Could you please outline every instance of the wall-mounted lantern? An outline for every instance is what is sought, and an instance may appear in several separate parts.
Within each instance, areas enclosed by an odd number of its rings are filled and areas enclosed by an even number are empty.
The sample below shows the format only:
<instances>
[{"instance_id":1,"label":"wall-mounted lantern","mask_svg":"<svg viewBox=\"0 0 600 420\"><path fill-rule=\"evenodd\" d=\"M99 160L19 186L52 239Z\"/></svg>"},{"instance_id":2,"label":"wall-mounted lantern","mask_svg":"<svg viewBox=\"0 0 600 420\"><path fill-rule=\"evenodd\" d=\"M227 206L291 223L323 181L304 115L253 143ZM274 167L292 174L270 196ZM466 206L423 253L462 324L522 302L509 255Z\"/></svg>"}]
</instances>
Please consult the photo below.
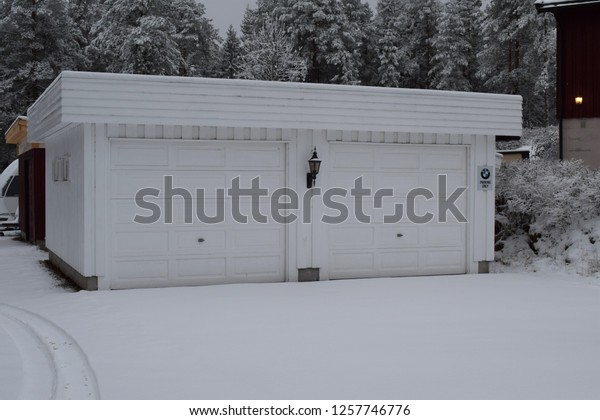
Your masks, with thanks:
<instances>
[{"instance_id":1,"label":"wall-mounted lantern","mask_svg":"<svg viewBox=\"0 0 600 420\"><path fill-rule=\"evenodd\" d=\"M575 100L576 105L580 106L583 105L583 97L576 97Z\"/></svg>"},{"instance_id":2,"label":"wall-mounted lantern","mask_svg":"<svg viewBox=\"0 0 600 420\"><path fill-rule=\"evenodd\" d=\"M310 171L307 175L307 188L313 188L316 184L317 175L320 173L321 160L318 158L316 146L314 149L312 158L308 161L309 165Z\"/></svg>"}]
</instances>

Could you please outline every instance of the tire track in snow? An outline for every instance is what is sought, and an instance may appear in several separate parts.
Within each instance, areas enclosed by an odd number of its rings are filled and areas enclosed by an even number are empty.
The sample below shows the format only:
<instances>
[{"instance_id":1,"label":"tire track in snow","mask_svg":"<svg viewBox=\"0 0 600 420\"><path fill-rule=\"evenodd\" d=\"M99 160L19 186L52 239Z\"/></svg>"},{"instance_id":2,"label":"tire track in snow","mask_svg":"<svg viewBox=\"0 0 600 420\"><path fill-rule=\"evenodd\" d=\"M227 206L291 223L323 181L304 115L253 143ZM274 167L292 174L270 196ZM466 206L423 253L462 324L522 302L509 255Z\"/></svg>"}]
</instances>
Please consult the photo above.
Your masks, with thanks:
<instances>
[{"instance_id":1,"label":"tire track in snow","mask_svg":"<svg viewBox=\"0 0 600 420\"><path fill-rule=\"evenodd\" d=\"M23 371L24 375L21 394L22 399L32 399L81 400L100 399L100 393L95 374L89 363L86 355L76 341L65 331L45 318L28 311L5 304L0 304L0 318L4 318L9 322L3 322L21 352L23 360Z\"/></svg>"}]
</instances>

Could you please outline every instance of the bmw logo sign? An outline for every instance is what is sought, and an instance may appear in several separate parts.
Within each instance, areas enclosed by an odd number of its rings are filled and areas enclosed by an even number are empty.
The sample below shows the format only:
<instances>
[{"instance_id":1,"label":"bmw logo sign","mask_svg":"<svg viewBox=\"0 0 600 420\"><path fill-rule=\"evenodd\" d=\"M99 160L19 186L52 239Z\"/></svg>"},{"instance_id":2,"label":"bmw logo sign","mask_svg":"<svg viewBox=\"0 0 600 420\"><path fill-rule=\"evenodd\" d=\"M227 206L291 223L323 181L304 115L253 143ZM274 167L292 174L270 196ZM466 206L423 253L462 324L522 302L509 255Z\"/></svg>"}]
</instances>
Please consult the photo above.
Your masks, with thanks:
<instances>
[{"instance_id":1,"label":"bmw logo sign","mask_svg":"<svg viewBox=\"0 0 600 420\"><path fill-rule=\"evenodd\" d=\"M481 173L481 175L482 179L486 180L490 179L491 175L491 171L487 168L484 168Z\"/></svg>"}]
</instances>

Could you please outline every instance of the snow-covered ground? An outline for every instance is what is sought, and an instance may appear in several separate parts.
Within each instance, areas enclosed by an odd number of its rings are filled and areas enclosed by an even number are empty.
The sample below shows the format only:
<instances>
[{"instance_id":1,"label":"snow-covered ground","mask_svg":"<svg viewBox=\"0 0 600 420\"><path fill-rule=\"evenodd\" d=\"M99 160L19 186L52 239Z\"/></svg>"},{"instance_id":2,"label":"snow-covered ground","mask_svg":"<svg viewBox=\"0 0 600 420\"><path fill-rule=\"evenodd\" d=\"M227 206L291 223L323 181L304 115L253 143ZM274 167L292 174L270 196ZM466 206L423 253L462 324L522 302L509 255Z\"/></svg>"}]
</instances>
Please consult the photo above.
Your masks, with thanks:
<instances>
[{"instance_id":1,"label":"snow-covered ground","mask_svg":"<svg viewBox=\"0 0 600 420\"><path fill-rule=\"evenodd\" d=\"M52 278L38 262L46 254L9 238L1 238L0 251L0 398L43 397L51 390L56 398L155 399L596 399L600 398L600 287L597 279L551 274L517 274L345 281L301 284L241 285L175 289L72 293L54 286Z\"/></svg>"}]
</instances>

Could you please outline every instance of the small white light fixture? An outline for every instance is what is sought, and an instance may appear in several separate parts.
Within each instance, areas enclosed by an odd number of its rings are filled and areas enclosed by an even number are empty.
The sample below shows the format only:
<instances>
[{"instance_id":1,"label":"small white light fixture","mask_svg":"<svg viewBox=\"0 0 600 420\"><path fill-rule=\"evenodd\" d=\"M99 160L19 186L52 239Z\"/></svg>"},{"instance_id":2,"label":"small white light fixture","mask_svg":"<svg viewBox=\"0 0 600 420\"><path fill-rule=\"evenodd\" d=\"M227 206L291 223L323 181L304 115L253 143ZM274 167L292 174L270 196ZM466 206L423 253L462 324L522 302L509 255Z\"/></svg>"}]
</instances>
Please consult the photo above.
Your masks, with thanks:
<instances>
[{"instance_id":1,"label":"small white light fixture","mask_svg":"<svg viewBox=\"0 0 600 420\"><path fill-rule=\"evenodd\" d=\"M583 105L583 97L576 97L575 100L576 105L580 106Z\"/></svg>"},{"instance_id":2,"label":"small white light fixture","mask_svg":"<svg viewBox=\"0 0 600 420\"><path fill-rule=\"evenodd\" d=\"M314 149L312 158L308 161L309 165L310 171L307 175L307 188L313 188L316 184L317 175L320 173L321 160L318 158L316 146Z\"/></svg>"}]
</instances>

